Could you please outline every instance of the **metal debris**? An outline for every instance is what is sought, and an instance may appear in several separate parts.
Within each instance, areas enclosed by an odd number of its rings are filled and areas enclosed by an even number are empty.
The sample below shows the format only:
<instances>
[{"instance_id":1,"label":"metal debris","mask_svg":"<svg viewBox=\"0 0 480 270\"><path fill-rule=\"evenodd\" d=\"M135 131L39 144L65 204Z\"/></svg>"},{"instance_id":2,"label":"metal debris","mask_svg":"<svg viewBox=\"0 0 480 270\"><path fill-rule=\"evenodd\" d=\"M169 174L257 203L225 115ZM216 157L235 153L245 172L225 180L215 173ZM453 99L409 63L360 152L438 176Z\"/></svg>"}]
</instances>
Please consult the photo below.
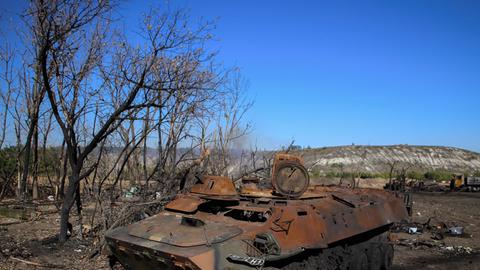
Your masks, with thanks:
<instances>
[{"instance_id":1,"label":"metal debris","mask_svg":"<svg viewBox=\"0 0 480 270\"><path fill-rule=\"evenodd\" d=\"M420 234L428 232L432 233L431 234L431 238L435 240L442 240L446 236L465 236L464 227L460 226L456 226L454 223L437 221L432 223L433 218L429 218L427 222L423 223L415 222L404 222L395 224L391 229L392 232L402 232L410 234ZM446 224L449 223L450 226Z\"/></svg>"},{"instance_id":2,"label":"metal debris","mask_svg":"<svg viewBox=\"0 0 480 270\"><path fill-rule=\"evenodd\" d=\"M245 262L252 266L263 266L263 265L265 262L265 260L260 258L244 256L237 256L239 255L229 254L227 258L234 261L241 262Z\"/></svg>"},{"instance_id":3,"label":"metal debris","mask_svg":"<svg viewBox=\"0 0 480 270\"><path fill-rule=\"evenodd\" d=\"M453 253L459 255L471 254L475 252L474 248L469 247L459 246L446 246L444 242L436 240L412 239L400 239L396 241L397 245L409 247L413 249L424 249L426 248L431 249L433 248L443 252L449 253Z\"/></svg>"},{"instance_id":4,"label":"metal debris","mask_svg":"<svg viewBox=\"0 0 480 270\"><path fill-rule=\"evenodd\" d=\"M449 253L454 253L458 255L472 254L474 251L471 247L457 246L444 246L446 247L442 247L442 250Z\"/></svg>"},{"instance_id":5,"label":"metal debris","mask_svg":"<svg viewBox=\"0 0 480 270\"><path fill-rule=\"evenodd\" d=\"M458 227L451 227L448 229L448 233L451 235L460 236L458 235L463 235L464 231L464 228L462 227L456 226Z\"/></svg>"},{"instance_id":6,"label":"metal debris","mask_svg":"<svg viewBox=\"0 0 480 270\"><path fill-rule=\"evenodd\" d=\"M131 187L129 191L126 192L125 197L126 198L132 198L134 197L137 192L138 194L139 188L135 186L133 187Z\"/></svg>"},{"instance_id":7,"label":"metal debris","mask_svg":"<svg viewBox=\"0 0 480 270\"><path fill-rule=\"evenodd\" d=\"M418 229L417 227L408 227L408 233L411 234L419 234L421 233Z\"/></svg>"}]
</instances>

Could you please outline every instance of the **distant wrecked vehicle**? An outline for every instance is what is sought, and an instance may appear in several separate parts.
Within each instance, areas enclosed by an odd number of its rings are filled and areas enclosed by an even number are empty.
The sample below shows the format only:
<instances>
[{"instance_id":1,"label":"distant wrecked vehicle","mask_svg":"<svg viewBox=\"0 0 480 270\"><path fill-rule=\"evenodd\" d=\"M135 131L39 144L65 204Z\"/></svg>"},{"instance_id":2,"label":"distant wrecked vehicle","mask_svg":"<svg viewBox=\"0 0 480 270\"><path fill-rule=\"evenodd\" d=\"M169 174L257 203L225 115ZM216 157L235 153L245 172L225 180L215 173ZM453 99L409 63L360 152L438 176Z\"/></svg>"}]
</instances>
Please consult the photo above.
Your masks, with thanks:
<instances>
[{"instance_id":1,"label":"distant wrecked vehicle","mask_svg":"<svg viewBox=\"0 0 480 270\"><path fill-rule=\"evenodd\" d=\"M392 263L394 249L388 239L388 232L391 225L408 217L402 194L381 190L318 186L310 186L308 173L301 158L286 154L276 154L272 169L272 188L260 188L251 180L238 191L230 178L216 176L205 176L186 193L180 194L158 214L133 224L106 232L106 239L112 253L126 269L301 269L389 269Z\"/></svg>"},{"instance_id":2,"label":"distant wrecked vehicle","mask_svg":"<svg viewBox=\"0 0 480 270\"><path fill-rule=\"evenodd\" d=\"M463 191L476 192L480 191L480 177L476 176L464 176L464 174L453 174L449 186L451 191Z\"/></svg>"}]
</instances>

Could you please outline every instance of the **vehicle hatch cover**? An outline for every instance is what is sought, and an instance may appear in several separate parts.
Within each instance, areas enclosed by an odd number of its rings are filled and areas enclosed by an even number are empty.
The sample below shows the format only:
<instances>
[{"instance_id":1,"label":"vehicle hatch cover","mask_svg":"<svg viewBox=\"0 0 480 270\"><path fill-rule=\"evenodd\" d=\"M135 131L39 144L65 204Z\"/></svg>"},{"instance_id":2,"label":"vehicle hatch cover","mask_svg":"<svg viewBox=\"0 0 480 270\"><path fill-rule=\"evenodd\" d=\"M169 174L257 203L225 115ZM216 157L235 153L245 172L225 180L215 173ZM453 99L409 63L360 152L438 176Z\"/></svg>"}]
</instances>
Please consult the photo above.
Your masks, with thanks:
<instances>
[{"instance_id":1,"label":"vehicle hatch cover","mask_svg":"<svg viewBox=\"0 0 480 270\"><path fill-rule=\"evenodd\" d=\"M156 215L134 224L128 225L128 233L133 236L176 246L187 247L212 244L225 241L242 233L242 230L236 226L226 225L222 223L209 221L204 221L194 218L170 213Z\"/></svg>"}]
</instances>

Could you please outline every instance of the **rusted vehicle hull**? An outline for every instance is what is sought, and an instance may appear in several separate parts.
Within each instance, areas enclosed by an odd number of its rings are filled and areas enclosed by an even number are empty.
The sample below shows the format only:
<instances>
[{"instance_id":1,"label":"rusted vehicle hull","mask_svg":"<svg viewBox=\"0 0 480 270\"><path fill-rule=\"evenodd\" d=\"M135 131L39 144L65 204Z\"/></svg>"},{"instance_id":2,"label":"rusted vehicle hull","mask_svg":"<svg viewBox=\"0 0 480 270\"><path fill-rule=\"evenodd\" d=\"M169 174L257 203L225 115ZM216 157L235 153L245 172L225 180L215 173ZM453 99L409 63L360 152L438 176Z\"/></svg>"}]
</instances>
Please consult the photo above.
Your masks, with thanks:
<instances>
[{"instance_id":1,"label":"rusted vehicle hull","mask_svg":"<svg viewBox=\"0 0 480 270\"><path fill-rule=\"evenodd\" d=\"M188 257L184 249L172 249L154 242L136 238L128 235L124 228L120 228L109 233L108 243L114 255L126 269L258 269L249 263L233 262L228 259L233 253L242 254L242 245L235 246L222 244L212 246L208 248L190 249L192 257ZM294 256L275 261L264 262L262 269L320 269L355 269L389 269L393 256L393 248L388 242L386 233L381 233L384 229L371 232L367 237L346 240L332 245L327 248L306 250ZM366 265L357 264L358 253L367 250L376 257L373 261L367 257ZM244 254L244 258L249 258L253 264L257 259ZM345 257L350 258L354 260L345 260Z\"/></svg>"},{"instance_id":2,"label":"rusted vehicle hull","mask_svg":"<svg viewBox=\"0 0 480 270\"><path fill-rule=\"evenodd\" d=\"M131 225L109 232L106 237L113 253L127 269L242 269L255 268L256 264L275 267L287 258L292 258L308 251L321 251L350 242L350 246L360 237L360 243L383 234L392 223L407 218L407 213L401 197L390 192L379 190L355 189L324 187L311 187L299 199L284 199L273 195L271 190L246 191L235 197L222 197L214 198L209 195L191 193L180 195L166 207L166 211Z\"/></svg>"},{"instance_id":3,"label":"rusted vehicle hull","mask_svg":"<svg viewBox=\"0 0 480 270\"><path fill-rule=\"evenodd\" d=\"M260 189L250 182L238 191L229 177L205 176L185 194L180 194L158 214L131 225L113 230L106 234L106 240L113 254L126 269L255 269L260 267L268 269L317 269L387 269L391 264L393 249L387 240L388 230L392 224L408 217L402 194L381 190L359 189L319 186L309 186L309 177L301 158L285 154L276 154L272 168L272 189Z\"/></svg>"}]
</instances>

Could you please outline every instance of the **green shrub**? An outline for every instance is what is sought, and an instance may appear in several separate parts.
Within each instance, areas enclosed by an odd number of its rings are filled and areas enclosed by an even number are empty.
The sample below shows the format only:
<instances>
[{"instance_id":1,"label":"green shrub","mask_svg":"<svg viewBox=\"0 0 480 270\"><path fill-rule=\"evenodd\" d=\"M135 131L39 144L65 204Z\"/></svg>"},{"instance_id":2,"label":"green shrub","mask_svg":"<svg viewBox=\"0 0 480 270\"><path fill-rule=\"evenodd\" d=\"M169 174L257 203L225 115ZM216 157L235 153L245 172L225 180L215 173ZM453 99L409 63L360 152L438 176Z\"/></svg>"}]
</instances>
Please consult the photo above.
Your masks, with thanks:
<instances>
[{"instance_id":1,"label":"green shrub","mask_svg":"<svg viewBox=\"0 0 480 270\"><path fill-rule=\"evenodd\" d=\"M452 172L451 172L444 170L431 170L433 171L428 171L424 173L424 179L430 180L441 181L449 181L452 177Z\"/></svg>"},{"instance_id":2,"label":"green shrub","mask_svg":"<svg viewBox=\"0 0 480 270\"><path fill-rule=\"evenodd\" d=\"M419 180L421 180L425 178L424 173L423 173L419 171L409 171L407 174L407 178Z\"/></svg>"}]
</instances>

